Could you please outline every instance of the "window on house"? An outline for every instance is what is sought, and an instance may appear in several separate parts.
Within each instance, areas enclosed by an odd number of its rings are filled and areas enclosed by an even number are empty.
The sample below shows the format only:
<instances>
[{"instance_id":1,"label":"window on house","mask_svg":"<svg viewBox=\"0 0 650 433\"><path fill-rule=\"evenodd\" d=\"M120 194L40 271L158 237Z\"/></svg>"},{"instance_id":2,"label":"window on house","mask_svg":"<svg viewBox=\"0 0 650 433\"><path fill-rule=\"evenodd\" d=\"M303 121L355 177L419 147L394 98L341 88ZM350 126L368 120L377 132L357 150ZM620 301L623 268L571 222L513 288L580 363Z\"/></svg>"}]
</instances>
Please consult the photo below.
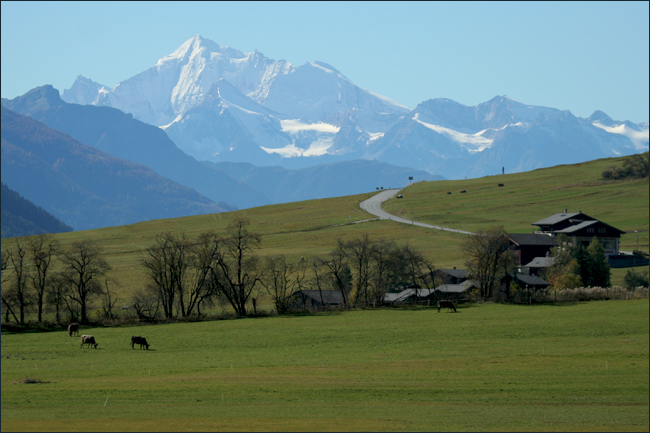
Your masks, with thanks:
<instances>
[{"instance_id":1,"label":"window on house","mask_svg":"<svg viewBox=\"0 0 650 433\"><path fill-rule=\"evenodd\" d=\"M587 231L587 233L594 233L594 228L588 228Z\"/></svg>"}]
</instances>

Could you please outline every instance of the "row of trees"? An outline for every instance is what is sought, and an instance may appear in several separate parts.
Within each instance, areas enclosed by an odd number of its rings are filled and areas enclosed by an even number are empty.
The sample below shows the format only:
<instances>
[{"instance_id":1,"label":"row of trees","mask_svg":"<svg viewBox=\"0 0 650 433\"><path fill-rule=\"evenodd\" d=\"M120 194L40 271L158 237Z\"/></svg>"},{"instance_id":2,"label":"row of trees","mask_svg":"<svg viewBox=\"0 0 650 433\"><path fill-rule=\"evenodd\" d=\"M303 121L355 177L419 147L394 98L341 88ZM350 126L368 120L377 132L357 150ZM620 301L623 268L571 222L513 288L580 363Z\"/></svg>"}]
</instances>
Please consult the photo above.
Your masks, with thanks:
<instances>
[{"instance_id":1,"label":"row of trees","mask_svg":"<svg viewBox=\"0 0 650 433\"><path fill-rule=\"evenodd\" d=\"M147 273L147 287L135 293L134 304L137 314L144 319L151 319L161 312L165 318L184 317L202 314L201 309L216 302L231 306L237 316L247 316L249 303L255 310L257 297L264 291L269 294L278 313L283 314L291 309L294 294L301 290L338 290L341 294L345 307L365 306L381 300L390 287L410 284L423 286L432 282L424 276L432 274L433 266L424 256L408 245L400 246L387 240L371 241L368 235L348 241L338 240L336 248L326 257L316 257L290 262L282 254L261 260L255 253L261 242L260 235L249 230L249 220L238 218L231 222L223 236L213 232L203 233L192 242L182 234L163 233L157 236L155 243L148 248L140 261Z\"/></svg>"},{"instance_id":2,"label":"row of trees","mask_svg":"<svg viewBox=\"0 0 650 433\"><path fill-rule=\"evenodd\" d=\"M635 154L628 157L623 161L623 166L621 167L612 166L602 172L602 177L608 180L629 179L627 178L640 179L648 177L650 173L650 152L646 152L642 154Z\"/></svg>"},{"instance_id":3,"label":"row of trees","mask_svg":"<svg viewBox=\"0 0 650 433\"><path fill-rule=\"evenodd\" d=\"M13 317L16 323L21 325L25 324L26 313L30 308L35 307L38 322L42 323L44 308L48 304L56 307L56 321L61 321L61 314L66 313L68 321L78 320L84 323L88 321L88 307L90 299L95 295L105 294L109 304L104 308L109 312L116 299L109 289L109 280L105 274L111 269L102 256L102 250L90 241L78 241L63 249L51 234L42 234L25 239L16 238L14 246L5 247L2 251L2 288L1 299L5 315L5 322L9 322L9 316Z\"/></svg>"}]
</instances>

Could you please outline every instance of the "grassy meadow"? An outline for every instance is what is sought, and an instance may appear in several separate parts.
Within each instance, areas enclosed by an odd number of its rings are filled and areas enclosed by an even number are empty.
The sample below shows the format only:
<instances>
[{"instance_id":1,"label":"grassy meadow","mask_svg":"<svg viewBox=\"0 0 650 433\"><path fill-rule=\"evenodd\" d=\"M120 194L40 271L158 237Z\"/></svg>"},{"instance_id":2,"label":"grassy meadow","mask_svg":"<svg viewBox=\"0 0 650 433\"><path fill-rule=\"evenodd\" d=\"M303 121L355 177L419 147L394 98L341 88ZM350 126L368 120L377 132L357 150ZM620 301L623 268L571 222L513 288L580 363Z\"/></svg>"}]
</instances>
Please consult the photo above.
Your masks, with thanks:
<instances>
[{"instance_id":1,"label":"grassy meadow","mask_svg":"<svg viewBox=\"0 0 650 433\"><path fill-rule=\"evenodd\" d=\"M285 316L143 326L81 329L82 333L95 335L99 349L79 349L79 337L69 337L66 332L2 334L2 431L649 431L648 364L649 360L648 299L537 306L489 304L477 304L460 307L457 313L438 312L433 308L359 310L325 314ZM149 351L130 348L130 335L144 335L152 346Z\"/></svg>"}]
</instances>

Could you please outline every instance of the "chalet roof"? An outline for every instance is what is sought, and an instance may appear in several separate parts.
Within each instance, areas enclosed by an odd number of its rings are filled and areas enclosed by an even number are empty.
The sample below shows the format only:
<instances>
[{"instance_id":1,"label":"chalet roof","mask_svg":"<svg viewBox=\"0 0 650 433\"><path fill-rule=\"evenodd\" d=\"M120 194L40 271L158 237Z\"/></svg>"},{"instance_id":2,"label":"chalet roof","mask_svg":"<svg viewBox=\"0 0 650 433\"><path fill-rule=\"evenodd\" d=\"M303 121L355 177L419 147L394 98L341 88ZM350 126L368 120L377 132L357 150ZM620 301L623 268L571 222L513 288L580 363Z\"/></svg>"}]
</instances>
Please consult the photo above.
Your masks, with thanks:
<instances>
[{"instance_id":1,"label":"chalet roof","mask_svg":"<svg viewBox=\"0 0 650 433\"><path fill-rule=\"evenodd\" d=\"M507 237L518 246L526 245L531 246L535 245L542 246L556 246L556 239L549 234L536 234L530 233L526 234L508 233Z\"/></svg>"},{"instance_id":2,"label":"chalet roof","mask_svg":"<svg viewBox=\"0 0 650 433\"><path fill-rule=\"evenodd\" d=\"M425 298L431 295L435 290L431 289L413 288L409 288L397 293L386 293L384 296L384 302L396 302L403 301L412 296L416 296L419 298Z\"/></svg>"},{"instance_id":3,"label":"chalet roof","mask_svg":"<svg viewBox=\"0 0 650 433\"><path fill-rule=\"evenodd\" d=\"M434 290L444 293L461 293L476 286L476 281L472 280L467 280L462 283L458 284L444 284L439 286Z\"/></svg>"},{"instance_id":4,"label":"chalet roof","mask_svg":"<svg viewBox=\"0 0 650 433\"><path fill-rule=\"evenodd\" d=\"M531 225L554 225L565 220L574 218L578 216L581 216L580 220L594 220L594 219L581 212L577 212L571 213L566 212L564 213L558 213L533 223Z\"/></svg>"},{"instance_id":5,"label":"chalet roof","mask_svg":"<svg viewBox=\"0 0 650 433\"><path fill-rule=\"evenodd\" d=\"M296 291L296 295L302 294L304 297L312 299L317 302L321 304L321 293L324 304L336 305L343 304L343 298L341 292L338 290L302 290L297 292Z\"/></svg>"},{"instance_id":6,"label":"chalet roof","mask_svg":"<svg viewBox=\"0 0 650 433\"><path fill-rule=\"evenodd\" d=\"M533 286L546 286L550 285L550 283L538 277L530 275L520 273L516 275L516 279L525 284Z\"/></svg>"},{"instance_id":7,"label":"chalet roof","mask_svg":"<svg viewBox=\"0 0 650 433\"><path fill-rule=\"evenodd\" d=\"M561 233L570 234L591 226L594 225L601 224L608 227L614 231L616 231L622 234L627 233L607 224L601 221L595 220L591 221L585 221L575 225L566 228L561 230L554 231L554 233Z\"/></svg>"},{"instance_id":8,"label":"chalet roof","mask_svg":"<svg viewBox=\"0 0 650 433\"><path fill-rule=\"evenodd\" d=\"M457 278L467 278L468 272L467 270L461 269L438 269L438 273L443 273L454 277Z\"/></svg>"},{"instance_id":9,"label":"chalet roof","mask_svg":"<svg viewBox=\"0 0 650 433\"><path fill-rule=\"evenodd\" d=\"M537 257L532 260L532 261L525 265L525 267L530 268L544 268L551 267L554 263L554 258L552 257Z\"/></svg>"}]
</instances>

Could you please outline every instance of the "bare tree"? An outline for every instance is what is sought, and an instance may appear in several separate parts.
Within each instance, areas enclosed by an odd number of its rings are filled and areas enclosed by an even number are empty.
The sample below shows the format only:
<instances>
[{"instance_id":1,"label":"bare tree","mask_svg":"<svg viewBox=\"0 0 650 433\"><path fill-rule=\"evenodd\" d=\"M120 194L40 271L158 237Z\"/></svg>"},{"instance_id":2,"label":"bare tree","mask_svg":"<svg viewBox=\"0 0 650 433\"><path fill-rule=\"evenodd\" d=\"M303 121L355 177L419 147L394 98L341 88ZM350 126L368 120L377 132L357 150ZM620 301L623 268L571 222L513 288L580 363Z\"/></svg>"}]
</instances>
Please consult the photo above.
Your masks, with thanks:
<instances>
[{"instance_id":1,"label":"bare tree","mask_svg":"<svg viewBox=\"0 0 650 433\"><path fill-rule=\"evenodd\" d=\"M201 315L200 311L202 304L211 303L212 299L216 294L216 289L211 280L212 271L216 266L220 251L221 238L214 232L210 231L200 235L197 243L191 251L189 275L189 280L186 285L188 289L186 308L183 316L190 316L196 308L197 316Z\"/></svg>"},{"instance_id":2,"label":"bare tree","mask_svg":"<svg viewBox=\"0 0 650 433\"><path fill-rule=\"evenodd\" d=\"M356 283L352 293L352 303L355 307L360 304L368 305L370 301L370 284L373 270L371 258L372 260L373 245L369 238L369 236L366 232L361 238L355 239L344 243L339 240L339 247L343 249L351 262L353 271L356 273Z\"/></svg>"},{"instance_id":3,"label":"bare tree","mask_svg":"<svg viewBox=\"0 0 650 433\"><path fill-rule=\"evenodd\" d=\"M69 247L61 251L60 255L60 259L64 266L62 276L64 281L70 289L68 297L80 307L80 323L88 323L87 313L89 301L91 297L102 293L102 289L101 284L98 278L103 277L111 268L102 256L102 249L90 241L85 240L75 242Z\"/></svg>"},{"instance_id":4,"label":"bare tree","mask_svg":"<svg viewBox=\"0 0 650 433\"><path fill-rule=\"evenodd\" d=\"M165 318L174 318L174 307L178 297L181 311L185 311L183 296L183 284L189 264L188 250L189 246L184 234L176 236L171 233L165 233L157 236L154 244L147 248L145 255L140 259L140 263L147 269L149 278L157 291L157 295L162 305Z\"/></svg>"},{"instance_id":5,"label":"bare tree","mask_svg":"<svg viewBox=\"0 0 650 433\"><path fill-rule=\"evenodd\" d=\"M278 314L285 314L289 309L292 296L304 287L306 279L306 261L300 260L296 266L287 262L285 256L280 256L267 258L262 283L273 300Z\"/></svg>"},{"instance_id":6,"label":"bare tree","mask_svg":"<svg viewBox=\"0 0 650 433\"><path fill-rule=\"evenodd\" d=\"M503 226L497 226L486 229L479 229L476 234L469 237L462 245L462 249L466 256L466 265L470 276L478 281L479 286L480 296L486 299L492 297L493 291L498 280L501 261L504 253L508 247L509 241Z\"/></svg>"},{"instance_id":7,"label":"bare tree","mask_svg":"<svg viewBox=\"0 0 650 433\"><path fill-rule=\"evenodd\" d=\"M260 282L262 271L257 258L252 251L261 244L261 235L249 231L248 227L250 223L247 218L235 218L227 228L227 235L220 241L219 250L215 254L216 262L211 274L211 283L219 295L225 297L233 308L236 314L240 316L247 316L246 305L256 285Z\"/></svg>"},{"instance_id":8,"label":"bare tree","mask_svg":"<svg viewBox=\"0 0 650 433\"><path fill-rule=\"evenodd\" d=\"M329 260L322 261L327 271L326 275L330 280L332 288L340 291L343 299L344 306L349 307L349 297L352 286L352 276L343 243L340 240L337 248L331 252Z\"/></svg>"},{"instance_id":9,"label":"bare tree","mask_svg":"<svg viewBox=\"0 0 650 433\"><path fill-rule=\"evenodd\" d=\"M13 290L9 289L5 289L6 285L4 284L10 280L8 269L10 269L9 264L10 254L8 250L1 250L1 257L2 283L2 289L0 298L4 307L5 323L9 323L9 313L13 316L16 322L19 323L19 319L17 318L13 309L16 303L15 297L13 295Z\"/></svg>"},{"instance_id":10,"label":"bare tree","mask_svg":"<svg viewBox=\"0 0 650 433\"><path fill-rule=\"evenodd\" d=\"M400 248L399 256L403 262L400 268L404 269L405 275L409 284L418 287L433 289L433 281L430 277L434 272L434 266L422 253L418 251L409 244L407 244Z\"/></svg>"},{"instance_id":11,"label":"bare tree","mask_svg":"<svg viewBox=\"0 0 650 433\"><path fill-rule=\"evenodd\" d=\"M114 319L117 317L113 312L113 308L117 302L119 298L117 294L111 291L109 285L109 280L107 277L104 281L104 288L102 294L104 298L102 307L104 316L107 319Z\"/></svg>"},{"instance_id":12,"label":"bare tree","mask_svg":"<svg viewBox=\"0 0 650 433\"><path fill-rule=\"evenodd\" d=\"M15 238L15 248L8 248L5 252L7 256L7 266L11 271L11 279L9 285L2 284L9 287L3 291L2 297L5 307L12 310L12 314L16 319L12 306L18 310L17 324L23 325L25 321L26 307L30 304L30 299L27 287L27 283L30 277L27 260L28 251L19 238Z\"/></svg>"},{"instance_id":13,"label":"bare tree","mask_svg":"<svg viewBox=\"0 0 650 433\"><path fill-rule=\"evenodd\" d=\"M55 317L56 323L61 323L61 311L67 303L67 294L68 288L64 279L61 274L54 274L46 290L46 297L45 301L50 305L54 306L56 312ZM76 320L70 320L70 322L74 322Z\"/></svg>"},{"instance_id":14,"label":"bare tree","mask_svg":"<svg viewBox=\"0 0 650 433\"><path fill-rule=\"evenodd\" d=\"M133 301L132 305L139 319L139 320L147 322L152 321L157 317L161 302L161 301L158 295L158 289L152 284L143 289L140 289L135 292L133 296Z\"/></svg>"},{"instance_id":15,"label":"bare tree","mask_svg":"<svg viewBox=\"0 0 650 433\"><path fill-rule=\"evenodd\" d=\"M389 290L391 285L395 283L395 268L397 247L395 242L381 239L374 244L371 254L375 272L374 271L371 281L371 290L370 297L373 302L381 303L385 295Z\"/></svg>"},{"instance_id":16,"label":"bare tree","mask_svg":"<svg viewBox=\"0 0 650 433\"><path fill-rule=\"evenodd\" d=\"M50 265L59 248L59 244L54 238L53 234L41 234L31 238L28 242L29 251L31 256L33 267L33 271L30 276L35 292L38 311L38 323L42 322L43 305L46 290L51 281L52 277L50 270Z\"/></svg>"}]
</instances>

